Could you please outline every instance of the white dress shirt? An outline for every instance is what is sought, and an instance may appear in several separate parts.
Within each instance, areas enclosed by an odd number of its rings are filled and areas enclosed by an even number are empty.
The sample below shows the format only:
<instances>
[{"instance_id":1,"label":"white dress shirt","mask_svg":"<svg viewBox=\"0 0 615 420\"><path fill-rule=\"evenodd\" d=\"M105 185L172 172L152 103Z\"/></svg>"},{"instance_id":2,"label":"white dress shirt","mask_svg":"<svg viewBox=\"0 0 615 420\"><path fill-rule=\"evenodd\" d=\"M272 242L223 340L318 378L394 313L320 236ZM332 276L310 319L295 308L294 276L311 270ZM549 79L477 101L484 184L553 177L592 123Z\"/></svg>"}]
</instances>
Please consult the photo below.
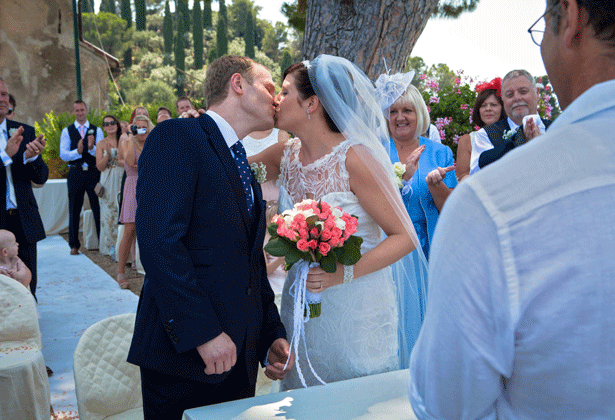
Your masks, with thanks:
<instances>
[{"instance_id":1,"label":"white dress shirt","mask_svg":"<svg viewBox=\"0 0 615 420\"><path fill-rule=\"evenodd\" d=\"M515 150L459 185L448 199L439 220L431 250L429 269L430 287L425 321L411 358L409 391L411 403L418 419L615 419L615 131L611 129L615 120L615 84L614 80L594 86L579 97L553 123L546 134Z\"/></svg>"},{"instance_id":2,"label":"white dress shirt","mask_svg":"<svg viewBox=\"0 0 615 420\"><path fill-rule=\"evenodd\" d=\"M480 170L478 163L479 159L481 153L494 147L489 138L485 129L481 128L472 139L472 146L470 168L470 175ZM519 127L514 121L507 117L507 120L511 129L516 131ZM538 127L542 135L545 133L546 129L542 120L539 120Z\"/></svg>"},{"instance_id":3,"label":"white dress shirt","mask_svg":"<svg viewBox=\"0 0 615 420\"><path fill-rule=\"evenodd\" d=\"M81 158L83 154L79 154L77 148L71 150L70 145L70 137L68 133L68 127L66 127L61 131L60 148L60 152L59 154L61 159L68 162ZM88 153L94 156L96 155L96 144L105 137L101 128L98 127L96 131L95 144L93 148ZM84 124L85 128L86 137L87 139L87 131L91 125L87 119ZM74 125L78 132L81 126L76 120ZM84 140L84 148L87 148L86 140Z\"/></svg>"}]
</instances>

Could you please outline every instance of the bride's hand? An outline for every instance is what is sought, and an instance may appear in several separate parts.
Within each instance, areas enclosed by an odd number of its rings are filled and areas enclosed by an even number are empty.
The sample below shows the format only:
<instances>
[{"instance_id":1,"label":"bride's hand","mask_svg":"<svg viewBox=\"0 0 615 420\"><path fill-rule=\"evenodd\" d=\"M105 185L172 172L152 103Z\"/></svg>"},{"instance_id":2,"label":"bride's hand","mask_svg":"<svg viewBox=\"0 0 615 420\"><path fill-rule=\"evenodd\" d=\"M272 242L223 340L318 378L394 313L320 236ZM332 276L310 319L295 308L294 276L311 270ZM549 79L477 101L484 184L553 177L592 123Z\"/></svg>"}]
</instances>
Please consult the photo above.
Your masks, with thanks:
<instances>
[{"instance_id":1,"label":"bride's hand","mask_svg":"<svg viewBox=\"0 0 615 420\"><path fill-rule=\"evenodd\" d=\"M343 265L338 262L336 271L333 273L328 273L319 267L310 268L307 277L306 287L309 292L316 293L322 292L330 287L338 285L343 283L344 271Z\"/></svg>"}]
</instances>

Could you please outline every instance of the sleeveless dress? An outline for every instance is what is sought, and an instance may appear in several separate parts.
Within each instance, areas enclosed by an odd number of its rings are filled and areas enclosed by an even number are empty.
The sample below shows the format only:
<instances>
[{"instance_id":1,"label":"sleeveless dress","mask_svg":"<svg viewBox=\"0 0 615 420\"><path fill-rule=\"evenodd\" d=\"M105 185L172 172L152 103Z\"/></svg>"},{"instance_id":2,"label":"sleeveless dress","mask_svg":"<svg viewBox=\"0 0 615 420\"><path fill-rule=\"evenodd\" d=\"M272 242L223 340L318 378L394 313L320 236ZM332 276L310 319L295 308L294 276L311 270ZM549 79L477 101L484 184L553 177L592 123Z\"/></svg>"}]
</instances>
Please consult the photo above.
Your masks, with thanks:
<instances>
[{"instance_id":1,"label":"sleeveless dress","mask_svg":"<svg viewBox=\"0 0 615 420\"><path fill-rule=\"evenodd\" d=\"M115 246L117 239L117 227L119 212L118 195L120 191L122 178L124 173L124 168L118 165L117 152L117 148L110 149L110 155L107 168L101 174L100 182L105 188L104 195L100 199L101 227L99 245L99 252L104 255L109 255L111 246Z\"/></svg>"},{"instance_id":2,"label":"sleeveless dress","mask_svg":"<svg viewBox=\"0 0 615 420\"><path fill-rule=\"evenodd\" d=\"M257 139L247 136L241 141L246 151L246 155L249 157L259 153L271 146L278 143L279 132L279 128L273 128L271 133L267 136L261 139ZM268 202L277 199L279 195L279 190L274 180L270 180L261 184L263 199Z\"/></svg>"},{"instance_id":3,"label":"sleeveless dress","mask_svg":"<svg viewBox=\"0 0 615 420\"><path fill-rule=\"evenodd\" d=\"M376 272L354 279L351 283L334 286L322 292L322 313L320 317L311 319L305 324L307 351L315 372L327 383L396 370L399 368L398 344L398 317L395 288L390 266ZM341 142L331 152L310 165L303 166L298 158L301 144L299 139L291 139L286 144L282 160L278 182L280 189L280 212L307 198L324 201L333 206L338 206L348 213L358 216L359 225L356 235L363 237L362 254L372 249L383 240L384 234L377 224L360 205L357 197L350 191L349 176L345 166L346 154L350 146L348 141ZM281 317L290 338L293 332L293 299L289 294L289 289L295 279L296 271L296 265L287 275L282 294ZM308 386L320 384L309 369L304 348L301 344L299 359L302 373ZM281 384L281 390L295 389L302 386L295 366L285 377Z\"/></svg>"},{"instance_id":4,"label":"sleeveless dress","mask_svg":"<svg viewBox=\"0 0 615 420\"><path fill-rule=\"evenodd\" d=\"M126 179L124 187L122 207L119 221L123 223L134 223L135 219L137 203L136 200L136 188L138 176L138 170L128 165L125 166L126 175ZM135 160L138 162L140 154L133 145L135 152Z\"/></svg>"}]
</instances>

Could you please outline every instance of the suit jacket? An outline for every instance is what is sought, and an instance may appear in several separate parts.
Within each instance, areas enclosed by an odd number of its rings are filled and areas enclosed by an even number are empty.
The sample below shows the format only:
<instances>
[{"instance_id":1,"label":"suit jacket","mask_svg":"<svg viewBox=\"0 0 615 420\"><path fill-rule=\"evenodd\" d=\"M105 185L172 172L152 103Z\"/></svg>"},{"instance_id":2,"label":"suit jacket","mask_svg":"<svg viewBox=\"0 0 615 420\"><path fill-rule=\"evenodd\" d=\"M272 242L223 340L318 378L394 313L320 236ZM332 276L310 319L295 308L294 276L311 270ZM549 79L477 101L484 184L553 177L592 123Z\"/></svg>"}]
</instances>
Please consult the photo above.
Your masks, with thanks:
<instances>
[{"instance_id":1,"label":"suit jacket","mask_svg":"<svg viewBox=\"0 0 615 420\"><path fill-rule=\"evenodd\" d=\"M265 206L259 184L253 180L255 206L252 224L247 208L244 190L231 153L214 121L206 114L197 119L173 119L162 122L149 135L139 160L139 176L136 195L137 199L136 226L141 258L146 274L137 312L135 330L128 358L130 363L168 374L209 383L218 383L229 375L204 375L204 364L195 348L224 332L235 342L238 357L244 349L249 380L255 384L258 362L264 360L268 349L275 339L286 336L267 277L262 247L265 233Z\"/></svg>"},{"instance_id":2,"label":"suit jacket","mask_svg":"<svg viewBox=\"0 0 615 420\"><path fill-rule=\"evenodd\" d=\"M494 148L483 152L479 157L479 166L481 169L499 159L514 148L523 144L526 142L524 135L523 129L518 129L515 135L510 139L504 139L503 134L511 129L507 118L506 118L484 128L491 142L494 146ZM552 121L544 119L542 120L546 130L549 127Z\"/></svg>"},{"instance_id":3,"label":"suit jacket","mask_svg":"<svg viewBox=\"0 0 615 420\"><path fill-rule=\"evenodd\" d=\"M49 169L40 155L34 161L24 164L23 159L27 144L35 139L35 132L32 126L6 119L7 132L20 126L24 127L23 139L17 152L12 158L13 162L10 167L21 224L28 244L34 244L46 237L44 227L39 212L37 203L32 190L32 183L43 184L48 180ZM6 171L3 167L0 171L0 197L5 201L6 193ZM0 214L0 229L6 228L6 204L3 204Z\"/></svg>"}]
</instances>

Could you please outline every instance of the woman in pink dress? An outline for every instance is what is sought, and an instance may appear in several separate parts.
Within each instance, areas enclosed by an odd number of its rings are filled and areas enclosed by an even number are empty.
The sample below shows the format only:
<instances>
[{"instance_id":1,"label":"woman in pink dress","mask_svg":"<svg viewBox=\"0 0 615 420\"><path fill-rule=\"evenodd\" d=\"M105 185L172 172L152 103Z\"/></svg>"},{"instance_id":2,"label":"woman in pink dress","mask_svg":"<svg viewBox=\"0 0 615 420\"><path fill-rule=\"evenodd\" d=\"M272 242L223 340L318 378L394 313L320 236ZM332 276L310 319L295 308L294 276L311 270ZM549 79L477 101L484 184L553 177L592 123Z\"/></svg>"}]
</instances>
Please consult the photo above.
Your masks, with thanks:
<instances>
[{"instance_id":1,"label":"woman in pink dress","mask_svg":"<svg viewBox=\"0 0 615 420\"><path fill-rule=\"evenodd\" d=\"M153 124L147 116L141 115L137 115L134 119L129 138L121 143L122 153L124 157L124 167L127 175L124 189L122 206L119 219L124 225L124 230L118 253L118 270L117 281L122 289L128 288L129 284L124 272L132 244L136 240L135 219L136 209L137 205L136 200L136 187L138 176L138 160L149 132L153 128Z\"/></svg>"}]
</instances>

